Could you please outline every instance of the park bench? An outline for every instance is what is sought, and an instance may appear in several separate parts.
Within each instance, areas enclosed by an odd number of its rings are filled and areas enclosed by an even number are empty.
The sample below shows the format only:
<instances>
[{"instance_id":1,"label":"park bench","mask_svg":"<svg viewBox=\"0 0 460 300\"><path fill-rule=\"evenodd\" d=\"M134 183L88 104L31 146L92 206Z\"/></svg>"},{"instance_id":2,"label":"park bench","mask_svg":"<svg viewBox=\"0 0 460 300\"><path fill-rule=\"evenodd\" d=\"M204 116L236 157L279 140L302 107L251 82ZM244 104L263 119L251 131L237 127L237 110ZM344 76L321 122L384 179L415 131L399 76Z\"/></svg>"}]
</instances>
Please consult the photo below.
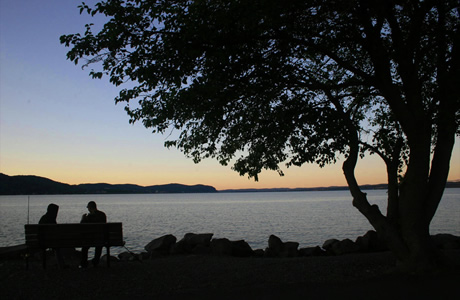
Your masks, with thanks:
<instances>
[{"instance_id":1,"label":"park bench","mask_svg":"<svg viewBox=\"0 0 460 300\"><path fill-rule=\"evenodd\" d=\"M107 266L110 267L110 246L124 246L122 230L122 223L69 223L67 224L29 224L25 225L25 239L29 255L31 250L36 249L40 249L44 252L43 259L43 268L46 268L46 257L45 252L47 248L63 248L86 247L94 247L99 246L106 247L107 251ZM28 268L29 263L27 254L26 267Z\"/></svg>"}]
</instances>

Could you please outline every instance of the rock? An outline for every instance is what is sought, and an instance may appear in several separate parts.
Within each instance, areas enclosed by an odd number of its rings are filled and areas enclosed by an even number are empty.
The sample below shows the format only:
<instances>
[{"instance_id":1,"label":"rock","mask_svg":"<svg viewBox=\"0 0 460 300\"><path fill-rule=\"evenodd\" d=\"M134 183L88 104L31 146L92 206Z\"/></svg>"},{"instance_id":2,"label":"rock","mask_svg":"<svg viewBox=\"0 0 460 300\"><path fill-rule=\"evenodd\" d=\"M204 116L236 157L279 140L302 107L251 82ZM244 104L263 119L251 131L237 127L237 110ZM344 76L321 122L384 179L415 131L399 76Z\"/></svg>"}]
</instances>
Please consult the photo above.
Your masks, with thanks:
<instances>
[{"instance_id":1,"label":"rock","mask_svg":"<svg viewBox=\"0 0 460 300\"><path fill-rule=\"evenodd\" d=\"M198 245L200 245L209 247L211 239L212 239L213 233L204 233L202 234L186 233L183 239L185 242L187 247L185 248L189 248L192 249Z\"/></svg>"},{"instance_id":2,"label":"rock","mask_svg":"<svg viewBox=\"0 0 460 300\"><path fill-rule=\"evenodd\" d=\"M432 239L436 247L440 249L451 250L456 249L460 249L460 237L452 235L453 234L437 234L432 236Z\"/></svg>"},{"instance_id":3,"label":"rock","mask_svg":"<svg viewBox=\"0 0 460 300\"><path fill-rule=\"evenodd\" d=\"M171 248L176 242L176 237L170 234L168 234L153 240L144 247L145 250L150 253L155 252L163 254L167 254L170 252Z\"/></svg>"},{"instance_id":4,"label":"rock","mask_svg":"<svg viewBox=\"0 0 460 300\"><path fill-rule=\"evenodd\" d=\"M327 251L333 250L332 249L333 245L339 242L339 240L335 239L329 239L327 240L323 243L322 248Z\"/></svg>"},{"instance_id":5,"label":"rock","mask_svg":"<svg viewBox=\"0 0 460 300\"><path fill-rule=\"evenodd\" d=\"M265 256L270 257L294 257L298 256L298 251L297 249L299 245L299 243L295 242L289 242L283 243L281 239L278 237L274 235L270 235L268 242L268 248L266 248L265 252Z\"/></svg>"},{"instance_id":6,"label":"rock","mask_svg":"<svg viewBox=\"0 0 460 300\"><path fill-rule=\"evenodd\" d=\"M388 247L386 246L384 241L379 236L376 231L372 230L369 230L364 236L360 237L357 238L356 243L359 247L361 252L375 252L384 251L388 250Z\"/></svg>"},{"instance_id":7,"label":"rock","mask_svg":"<svg viewBox=\"0 0 460 300\"><path fill-rule=\"evenodd\" d=\"M270 257L276 257L280 255L283 245L283 244L282 240L278 237L274 235L270 235L268 241L268 248L266 248L265 252L265 256Z\"/></svg>"},{"instance_id":8,"label":"rock","mask_svg":"<svg viewBox=\"0 0 460 300\"><path fill-rule=\"evenodd\" d=\"M253 255L253 251L249 244L246 241L242 240L237 240L239 241L233 241L231 242L232 250L232 255L238 257L249 257Z\"/></svg>"},{"instance_id":9,"label":"rock","mask_svg":"<svg viewBox=\"0 0 460 300\"><path fill-rule=\"evenodd\" d=\"M326 241L325 241L322 247L326 252L326 254L335 255L340 255L350 253L358 252L361 248L355 243L349 239L347 239L340 241L336 239L330 239Z\"/></svg>"},{"instance_id":10,"label":"rock","mask_svg":"<svg viewBox=\"0 0 460 300\"><path fill-rule=\"evenodd\" d=\"M106 263L107 261L107 254L105 254L101 256L100 261L102 263ZM111 262L119 262L119 259L117 257L111 256L109 257Z\"/></svg>"},{"instance_id":11,"label":"rock","mask_svg":"<svg viewBox=\"0 0 460 300\"><path fill-rule=\"evenodd\" d=\"M299 249L298 254L299 252L299 256L307 257L312 256L319 256L324 255L324 251L318 246L314 247L310 247L304 248Z\"/></svg>"},{"instance_id":12,"label":"rock","mask_svg":"<svg viewBox=\"0 0 460 300\"><path fill-rule=\"evenodd\" d=\"M265 256L265 251L262 249L257 249L253 251L253 255L257 257L261 257Z\"/></svg>"},{"instance_id":13,"label":"rock","mask_svg":"<svg viewBox=\"0 0 460 300\"><path fill-rule=\"evenodd\" d=\"M207 233L199 234L191 233L187 233L180 241L176 243L174 247L172 247L170 253L175 254L194 253L194 250L197 246L210 248L211 239L214 233ZM200 253L203 251L199 249Z\"/></svg>"},{"instance_id":14,"label":"rock","mask_svg":"<svg viewBox=\"0 0 460 300\"><path fill-rule=\"evenodd\" d=\"M192 254L199 255L207 255L211 253L211 248L209 246L201 245L203 244L198 244L192 249L190 253Z\"/></svg>"},{"instance_id":15,"label":"rock","mask_svg":"<svg viewBox=\"0 0 460 300\"><path fill-rule=\"evenodd\" d=\"M187 252L186 246L186 242L184 240L180 240L180 241L172 245L171 249L170 250L170 254L175 255L186 254Z\"/></svg>"},{"instance_id":16,"label":"rock","mask_svg":"<svg viewBox=\"0 0 460 300\"><path fill-rule=\"evenodd\" d=\"M356 240L355 242L359 247L361 252L372 252L368 249L370 249L369 245L369 241L365 240L363 236L359 236Z\"/></svg>"},{"instance_id":17,"label":"rock","mask_svg":"<svg viewBox=\"0 0 460 300\"><path fill-rule=\"evenodd\" d=\"M121 261L132 261L136 259L137 259L134 254L127 252L123 252L119 254L118 255L118 259Z\"/></svg>"},{"instance_id":18,"label":"rock","mask_svg":"<svg viewBox=\"0 0 460 300\"><path fill-rule=\"evenodd\" d=\"M272 249L268 247L267 247L264 252L264 257L278 257L280 252L277 252Z\"/></svg>"},{"instance_id":19,"label":"rock","mask_svg":"<svg viewBox=\"0 0 460 300\"><path fill-rule=\"evenodd\" d=\"M191 233L187 233L186 235L185 233L184 239L186 242L194 246L200 244L200 245L209 246L210 244L211 239L213 235L213 233L205 233L199 234Z\"/></svg>"},{"instance_id":20,"label":"rock","mask_svg":"<svg viewBox=\"0 0 460 300\"><path fill-rule=\"evenodd\" d=\"M280 254L281 257L297 257L298 255L298 249L299 243L297 242L287 242L283 244Z\"/></svg>"},{"instance_id":21,"label":"rock","mask_svg":"<svg viewBox=\"0 0 460 300\"><path fill-rule=\"evenodd\" d=\"M278 255L281 251L283 244L282 240L278 237L274 235L270 235L269 237L268 244L268 248L274 253Z\"/></svg>"},{"instance_id":22,"label":"rock","mask_svg":"<svg viewBox=\"0 0 460 300\"><path fill-rule=\"evenodd\" d=\"M352 253L358 252L360 249L358 245L351 240L349 239L345 239L341 241L340 241L337 243L333 244L332 249L333 252L337 255L347 254Z\"/></svg>"},{"instance_id":23,"label":"rock","mask_svg":"<svg viewBox=\"0 0 460 300\"><path fill-rule=\"evenodd\" d=\"M232 242L226 238L221 238L217 239L212 239L211 244L210 246L213 254L221 256L228 256L232 255Z\"/></svg>"}]
</instances>

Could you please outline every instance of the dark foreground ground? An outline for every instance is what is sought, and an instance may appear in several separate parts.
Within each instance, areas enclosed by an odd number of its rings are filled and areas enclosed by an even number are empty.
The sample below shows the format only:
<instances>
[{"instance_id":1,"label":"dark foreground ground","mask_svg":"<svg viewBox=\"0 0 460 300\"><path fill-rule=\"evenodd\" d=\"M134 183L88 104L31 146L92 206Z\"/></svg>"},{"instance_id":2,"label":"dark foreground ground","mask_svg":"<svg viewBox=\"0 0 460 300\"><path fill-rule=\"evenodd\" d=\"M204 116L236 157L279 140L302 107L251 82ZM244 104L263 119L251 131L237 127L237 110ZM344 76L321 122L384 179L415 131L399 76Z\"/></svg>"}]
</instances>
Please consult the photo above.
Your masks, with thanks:
<instances>
[{"instance_id":1,"label":"dark foreground ground","mask_svg":"<svg viewBox=\"0 0 460 300\"><path fill-rule=\"evenodd\" d=\"M104 263L97 268L77 269L77 261L67 261L70 268L59 270L54 263L54 259L50 259L48 268L43 271L39 260L32 261L30 269L26 271L24 260L0 260L0 298L5 299L143 299L337 299L435 299L460 299L460 249L445 252L457 266L451 270L439 272L435 274L415 275L400 274L392 272L395 260L389 252L338 256L291 258L245 258L202 256L173 256L141 261L112 263L109 269Z\"/></svg>"}]
</instances>

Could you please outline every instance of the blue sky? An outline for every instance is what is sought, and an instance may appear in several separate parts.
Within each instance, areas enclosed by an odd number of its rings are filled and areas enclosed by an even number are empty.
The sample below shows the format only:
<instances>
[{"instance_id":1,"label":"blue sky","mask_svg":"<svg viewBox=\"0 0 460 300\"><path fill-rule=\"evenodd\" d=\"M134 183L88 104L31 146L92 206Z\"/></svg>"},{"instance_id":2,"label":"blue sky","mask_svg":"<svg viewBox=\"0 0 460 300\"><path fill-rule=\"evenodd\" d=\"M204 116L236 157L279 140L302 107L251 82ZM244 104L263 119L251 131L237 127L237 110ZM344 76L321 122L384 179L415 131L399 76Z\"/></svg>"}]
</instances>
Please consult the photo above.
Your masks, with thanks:
<instances>
[{"instance_id":1,"label":"blue sky","mask_svg":"<svg viewBox=\"0 0 460 300\"><path fill-rule=\"evenodd\" d=\"M63 34L83 32L85 23L103 21L79 14L78 6L82 1L62 0L0 0L0 172L10 175L37 175L72 184L101 182L149 185L176 182L186 184L209 184L219 189L234 188L301 187L345 185L340 164L321 169L313 164L286 169L284 178L268 171L261 174L258 183L240 176L228 167L220 166L216 161L208 160L196 165L177 150L163 148L166 136L154 135L140 124L130 125L122 105L115 105L113 100L119 90L104 79L96 80L90 78L87 71L65 59L68 49L59 43L59 37ZM358 168L358 179L362 184L385 183L384 165L375 157L363 161ZM460 153L458 140L453 156L450 179L460 179ZM90 5L98 1L84 1Z\"/></svg>"}]
</instances>

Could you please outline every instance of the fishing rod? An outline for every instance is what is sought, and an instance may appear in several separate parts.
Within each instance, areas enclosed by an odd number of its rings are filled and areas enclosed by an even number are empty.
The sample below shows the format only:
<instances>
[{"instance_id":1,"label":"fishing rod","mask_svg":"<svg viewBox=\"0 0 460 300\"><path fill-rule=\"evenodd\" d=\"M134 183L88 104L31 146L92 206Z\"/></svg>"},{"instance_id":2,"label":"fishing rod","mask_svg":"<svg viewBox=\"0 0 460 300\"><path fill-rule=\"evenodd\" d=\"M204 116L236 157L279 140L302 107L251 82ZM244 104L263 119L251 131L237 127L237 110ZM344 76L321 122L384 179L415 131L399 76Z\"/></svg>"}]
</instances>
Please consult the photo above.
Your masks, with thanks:
<instances>
[{"instance_id":1,"label":"fishing rod","mask_svg":"<svg viewBox=\"0 0 460 300\"><path fill-rule=\"evenodd\" d=\"M123 246L132 256L134 258L132 259L140 262L141 264L142 262L140 258L139 260L139 256L134 253L127 248L125 242Z\"/></svg>"},{"instance_id":2,"label":"fishing rod","mask_svg":"<svg viewBox=\"0 0 460 300\"><path fill-rule=\"evenodd\" d=\"M27 224L29 224L29 220L30 208L30 195L28 195L28 199L27 214Z\"/></svg>"}]
</instances>

